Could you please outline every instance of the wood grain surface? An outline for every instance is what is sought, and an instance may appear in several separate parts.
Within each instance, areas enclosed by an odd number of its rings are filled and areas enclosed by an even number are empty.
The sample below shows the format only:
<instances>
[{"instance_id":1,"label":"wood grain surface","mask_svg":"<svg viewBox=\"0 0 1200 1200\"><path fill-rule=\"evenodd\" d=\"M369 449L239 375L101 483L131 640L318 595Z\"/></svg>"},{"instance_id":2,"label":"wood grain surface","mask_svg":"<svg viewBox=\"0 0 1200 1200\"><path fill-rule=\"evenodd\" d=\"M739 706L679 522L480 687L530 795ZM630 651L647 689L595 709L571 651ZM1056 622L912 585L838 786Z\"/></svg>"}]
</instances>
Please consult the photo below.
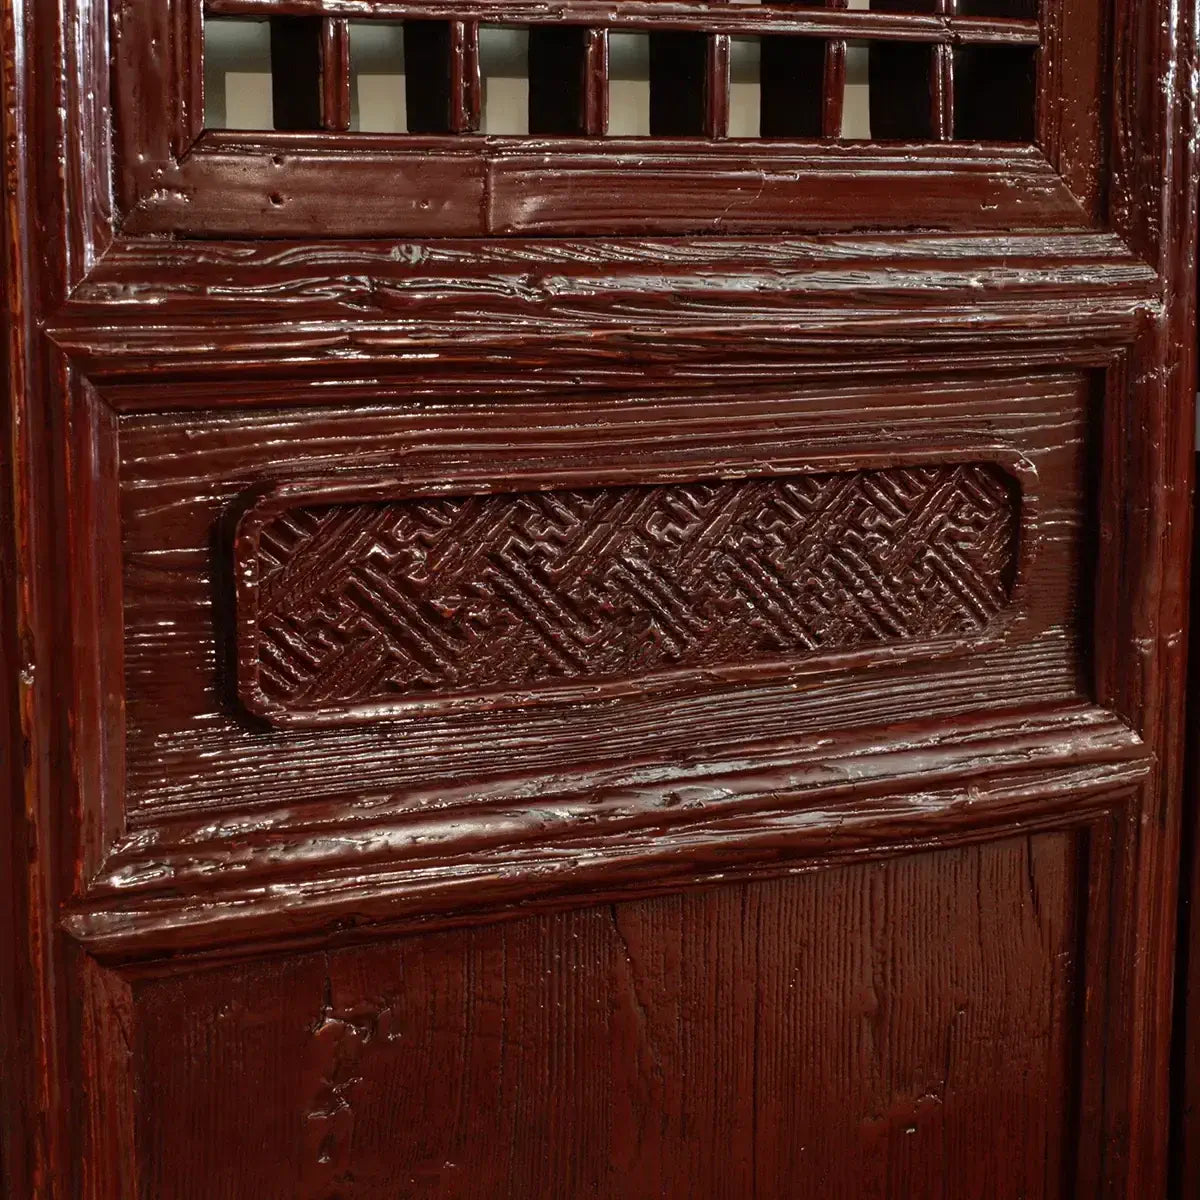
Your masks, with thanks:
<instances>
[{"instance_id":1,"label":"wood grain surface","mask_svg":"<svg viewBox=\"0 0 1200 1200\"><path fill-rule=\"evenodd\" d=\"M759 884L597 908L138 985L133 992L140 1156L149 1165L140 1195L168 1200L206 1196L491 1197L827 1196L1068 1197L1072 1114L1058 1100L1073 1088L1080 978L1079 846L1070 835L1043 835Z\"/></svg>"},{"instance_id":2,"label":"wood grain surface","mask_svg":"<svg viewBox=\"0 0 1200 1200\"><path fill-rule=\"evenodd\" d=\"M1178 0L924 0L900 7L633 5L324 0L12 0L0 25L5 377L0 485L0 1076L0 1192L17 1200L306 1197L901 1197L1140 1200L1165 1195L1193 460L1196 12ZM1010 480L1015 538L1010 587L984 627L833 646L770 671L752 654L702 656L660 688L615 630L574 694L543 698L527 661L499 707L481 675L445 703L351 723L271 724L237 693L236 522L265 497L320 485L325 504L715 488L741 496L751 481L919 469L947 476L980 463ZM205 12L274 22L278 130L205 129ZM392 15L410 26L409 134L353 131L354 21ZM535 30L529 136L488 137L478 24L502 13ZM606 137L609 27L652 37L649 137ZM728 138L731 38L763 36L762 138ZM841 140L849 40L865 40L874 141ZM807 85L781 66L788 39L810 39ZM842 531L821 552L832 573L857 550Z\"/></svg>"}]
</instances>

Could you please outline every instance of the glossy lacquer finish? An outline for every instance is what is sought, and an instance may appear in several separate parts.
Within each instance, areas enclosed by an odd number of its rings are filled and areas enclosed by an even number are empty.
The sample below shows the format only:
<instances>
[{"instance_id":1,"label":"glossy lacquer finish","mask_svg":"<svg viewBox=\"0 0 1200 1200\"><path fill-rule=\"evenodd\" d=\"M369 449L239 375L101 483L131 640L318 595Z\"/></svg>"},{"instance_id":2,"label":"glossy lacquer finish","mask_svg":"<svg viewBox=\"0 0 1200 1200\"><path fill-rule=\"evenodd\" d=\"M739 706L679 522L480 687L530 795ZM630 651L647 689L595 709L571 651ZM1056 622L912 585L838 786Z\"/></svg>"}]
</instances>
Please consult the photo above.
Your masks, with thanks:
<instances>
[{"instance_id":1,"label":"glossy lacquer finish","mask_svg":"<svg viewBox=\"0 0 1200 1200\"><path fill-rule=\"evenodd\" d=\"M4 672L0 1191L41 1200L840 1197L1139 1200L1166 1192L1192 456L1194 192L1191 11L1171 0L918 0L872 5L309 0L10 0L3 29L5 368L0 611ZM206 128L205 30L215 21L268 21L272 129ZM372 20L403 26L405 129L358 131L356 39ZM489 25L524 37L528 134L487 135ZM646 137L614 132L617 37L645 36ZM735 57L757 38L757 137L731 137ZM848 139L847 102L864 85L872 139Z\"/></svg>"}]
</instances>

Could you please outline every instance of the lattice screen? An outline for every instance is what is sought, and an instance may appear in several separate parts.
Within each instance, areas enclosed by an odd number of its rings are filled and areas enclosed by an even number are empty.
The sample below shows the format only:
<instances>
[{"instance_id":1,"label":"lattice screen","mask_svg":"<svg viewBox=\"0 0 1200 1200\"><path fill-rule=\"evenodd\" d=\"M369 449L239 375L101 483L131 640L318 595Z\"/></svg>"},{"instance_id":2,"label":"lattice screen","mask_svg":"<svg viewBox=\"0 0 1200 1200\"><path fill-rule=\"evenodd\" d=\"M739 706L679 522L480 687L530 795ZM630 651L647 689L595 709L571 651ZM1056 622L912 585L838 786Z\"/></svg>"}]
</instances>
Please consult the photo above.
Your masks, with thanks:
<instances>
[{"instance_id":1,"label":"lattice screen","mask_svg":"<svg viewBox=\"0 0 1200 1200\"><path fill-rule=\"evenodd\" d=\"M212 0L206 11L207 125L219 129L226 121L219 47L232 26L254 25L271 88L270 114L261 127L287 131L367 132L373 129L429 135L508 133L541 136L617 137L636 132L659 138L724 139L733 136L825 141L868 135L874 140L1031 142L1034 138L1039 23L1034 0L936 0L936 11L914 11L901 0L884 0L871 10L747 3L630 2L615 6L588 0L574 0L554 8L493 3L376 4L367 21L328 14L329 5L248 0ZM374 127L359 118L364 82L387 89L389 77L397 93L392 123ZM485 119L485 93L515 79L522 120ZM847 82L858 76L869 88L869 131L854 129L846 117ZM610 121L611 96L640 84L645 100L645 119ZM754 119L731 119L731 112L751 92Z\"/></svg>"}]
</instances>

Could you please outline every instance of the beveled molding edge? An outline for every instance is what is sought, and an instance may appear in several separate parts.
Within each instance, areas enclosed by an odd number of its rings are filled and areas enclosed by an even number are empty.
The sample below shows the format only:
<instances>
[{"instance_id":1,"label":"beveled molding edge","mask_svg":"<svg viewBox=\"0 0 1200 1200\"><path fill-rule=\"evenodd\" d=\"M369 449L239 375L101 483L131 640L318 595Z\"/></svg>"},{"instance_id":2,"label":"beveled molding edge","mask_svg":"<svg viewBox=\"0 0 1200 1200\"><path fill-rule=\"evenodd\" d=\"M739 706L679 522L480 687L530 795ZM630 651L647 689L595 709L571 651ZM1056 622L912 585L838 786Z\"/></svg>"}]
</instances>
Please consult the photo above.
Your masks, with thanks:
<instances>
[{"instance_id":1,"label":"beveled molding edge","mask_svg":"<svg viewBox=\"0 0 1200 1200\"><path fill-rule=\"evenodd\" d=\"M257 813L178 820L128 832L83 895L62 912L62 927L88 954L111 964L227 956L279 947L353 939L560 904L579 904L715 881L786 873L841 862L1076 824L1134 793L1150 773L1151 761L1143 742L1117 718L1091 704L862 732L836 741L816 735L792 744L754 748L754 767L738 761L582 773L557 794L530 801L522 778L485 781L449 794L405 795L386 813L341 802L297 813Z\"/></svg>"},{"instance_id":2,"label":"beveled molding edge","mask_svg":"<svg viewBox=\"0 0 1200 1200\"><path fill-rule=\"evenodd\" d=\"M229 552L235 599L237 697L249 713L279 727L330 727L384 720L402 715L516 708L681 690L701 684L782 680L834 669L949 658L997 647L1024 615L1028 573L1040 545L1036 467L1009 449L930 447L917 451L830 455L739 464L727 458L709 475L693 466L596 473L590 469L481 474L347 472L335 477L270 484L250 492L235 509ZM567 538L565 511L545 512L559 536L535 544L561 558L530 575L518 562L501 567L490 553L466 578L449 579L456 609L511 617L541 658L561 659L559 675L455 687L468 645L481 641L469 618L448 618L446 603L393 568L409 549L392 538L367 548L381 550L384 566L347 558L352 549L343 528L334 539L334 562L320 549L321 534L288 515L335 507L347 513L367 511L375 525L384 505L433 505L465 498L496 511L536 496L560 497L559 510L580 486L590 496L703 488L758 491L792 481L834 477L847 482L838 492L839 510L852 483L867 489L854 508L870 505L873 486L913 487L912 474L936 474L916 506L922 524L930 519L929 491L940 493L942 504L970 502L972 479L948 492L947 484L975 467L994 483L992 515L1006 542L1002 563L973 562L960 545L936 577L955 572L963 587L949 586L961 627L932 634L916 629L893 636L864 636L871 620L855 620L860 640L755 654L751 647L712 661L687 659L688 641L677 646L677 662L610 672L586 667L589 641L578 641L576 626L604 621L604 604L582 605L577 595L555 592L555 569L587 576L603 559L581 558ZM270 694L268 661L318 687L332 675L348 685L345 668L362 658L364 620L382 654L443 671L445 687L340 700L333 696L307 703ZM813 615L792 590L742 571L734 595L755 618L765 610L776 637L805 641L803 623ZM893 563L864 590L886 617L901 623L912 604ZM302 609L277 594L287 611L264 613L263 542L270 532L271 578L295 578L295 563L301 564ZM673 630L670 584L640 578L632 609L657 612L656 630ZM841 558L829 548L825 559L808 565L815 582L833 574L873 570L869 549ZM304 637L311 621L316 642L327 652L337 640L339 668L326 658L315 670ZM735 558L731 546L715 544L701 522L712 571ZM435 572L436 545L421 536L417 576ZM328 615L334 607L354 620L360 639L332 630ZM849 618L824 589L817 610L837 623ZM910 517L894 494L875 509L877 517ZM684 635L702 640L703 613L692 608ZM611 614L618 626L601 640L611 645L633 616ZM583 518L572 526L588 544L597 540ZM794 498L779 500L797 514L790 528L804 528ZM509 589L501 595L485 580L493 574ZM946 527L952 513L943 507L937 528ZM731 519L728 500L720 505L722 521ZM932 553L936 543L925 537L920 546Z\"/></svg>"},{"instance_id":3,"label":"beveled molding edge","mask_svg":"<svg viewBox=\"0 0 1200 1200\"><path fill-rule=\"evenodd\" d=\"M454 332L460 340L503 338L507 350L589 334L594 341L621 337L627 355L648 338L700 336L716 345L734 336L766 342L785 328L792 334L842 329L837 352L843 355L853 336L857 355L890 337L912 340L935 328L959 342L1018 328L1035 344L1057 332L1062 343L1091 326L1095 336L1131 337L1134 313L1159 303L1159 276L1113 232L1044 230L1017 232L895 232L771 237L638 238L309 240L176 240L119 238L106 247L43 326L56 345L98 375L120 372L142 356L142 339L167 354L154 373L196 347L198 366L212 356L211 336L189 324L200 315L229 324L232 352L272 359L306 346L341 359L430 348ZM332 329L354 329L354 338L329 341Z\"/></svg>"}]
</instances>

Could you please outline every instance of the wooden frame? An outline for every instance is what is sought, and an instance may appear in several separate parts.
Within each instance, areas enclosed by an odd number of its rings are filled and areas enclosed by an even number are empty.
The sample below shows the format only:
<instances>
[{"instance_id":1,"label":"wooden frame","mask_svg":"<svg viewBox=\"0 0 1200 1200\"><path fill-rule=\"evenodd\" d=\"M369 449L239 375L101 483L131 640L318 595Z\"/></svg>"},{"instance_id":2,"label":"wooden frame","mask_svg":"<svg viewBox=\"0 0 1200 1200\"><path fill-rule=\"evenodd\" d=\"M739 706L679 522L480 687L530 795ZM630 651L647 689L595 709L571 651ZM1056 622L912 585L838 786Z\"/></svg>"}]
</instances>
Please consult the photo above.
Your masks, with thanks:
<instances>
[{"instance_id":1,"label":"wooden frame","mask_svg":"<svg viewBox=\"0 0 1200 1200\"><path fill-rule=\"evenodd\" d=\"M286 237L315 229L353 237L743 232L872 226L995 229L1018 227L1086 228L1101 215L1103 198L1096 188L1105 135L1097 104L1105 73L1106 14L1099 0L1048 0L1042 21L935 13L850 11L840 7L744 6L722 12L703 4L646 5L618 10L574 1L568 10L477 5L372 5L371 19L418 17L456 29L445 135L363 135L346 132L350 73L346 20L359 10L317 0L212 0L157 0L150 15L136 4L115 47L114 92L118 201L127 234ZM826 38L836 69L824 71L823 130L828 138L840 127L845 38L882 38L887 46L920 40L943 66L931 73L929 142L906 144L726 139L725 89L708 88L713 105L702 125L710 142L697 149L696 138L606 138L607 27L706 32L727 74L729 36L797 34ZM321 81L313 77L314 104L322 86L340 98L314 132L244 133L203 128L203 12L324 21ZM506 138L473 136L479 124L478 22L538 24L565 18L593 36L579 136ZM1039 47L1037 145L981 146L954 142L952 48L976 45ZM885 205L870 182L879 171L895 178ZM339 196L352 193L359 203L333 217ZM175 98L163 108L142 102L151 93ZM166 83L177 74L190 82L176 94ZM1065 20L1072 21L1073 37L1060 36Z\"/></svg>"},{"instance_id":2,"label":"wooden frame","mask_svg":"<svg viewBox=\"0 0 1200 1200\"><path fill-rule=\"evenodd\" d=\"M0 994L5 1182L13 1196L136 1195L130 1083L121 1075L132 979L254 953L628 894L723 876L756 877L1016 830L1077 829L1086 840L1089 949L1082 1043L1077 1192L1114 1198L1161 1194L1179 829L1182 691L1192 462L1194 131L1184 84L1194 52L1192 14L1173 0L1119 4L1103 35L1115 79L1105 138L1075 109L1044 108L1041 152L933 147L894 163L897 198L882 199L862 171L888 164L888 150L787 152L747 212L710 225L711 208L643 207L620 231L780 230L788 204L805 202L804 229L830 229L887 220L896 234L748 243L635 240L304 244L140 238L150 232L249 237L325 230L349 237L617 229L587 206L608 186L612 146L563 175L583 198L565 211L552 183L529 199L539 148L495 146L473 157L480 193L438 220L407 221L372 201L382 171L439 147L347 148L347 171L326 176L310 157L331 144L320 135L188 143L196 115L194 91L169 129L138 130L155 152L136 170L119 144L116 204L110 189L106 7L97 0L12 5L4 43L6 446L0 465L0 643L4 651L6 785L0 832L10 886L0 907L0 970L18 985ZM610 856L600 835L568 836L531 850L470 822L461 841L403 857L405 832L384 812L369 832L385 850L327 862L314 881L269 872L242 884L240 851L196 836L203 815L185 812L150 835L124 826L121 647L99 635L118 601L109 564L119 534L106 499L123 413L330 403L350 373L422 396L512 396L577 386L590 398L633 387L742 386L838 376L849 344L861 377L923 370L955 378L1002 368L1090 370L1104 381L1096 579L1090 674L1076 703L1013 712L948 737L915 721L902 730L909 745L845 743L874 773L852 793L809 785L803 748L786 747L757 774L731 776L676 822L659 819L686 773L630 798L601 778L585 779L579 795L602 796L612 823L645 829ZM1050 13L1043 79L1080 79L1063 57L1105 58L1085 37L1062 49L1065 8ZM298 834L285 820L246 836L245 856L270 863L273 838ZM737 276L747 257L771 269L773 282L748 298ZM187 41L189 9L171 9L164 45ZM366 202L339 215L333 196L365 181ZM121 138L131 137L130 91L112 97ZM80 584L64 595L51 572L66 553ZM645 197L688 161L668 152ZM933 211L946 234L904 234ZM289 197L281 215L263 204L267 185ZM306 813L304 836L320 843L321 811ZM481 224L477 200L486 186L497 205ZM764 172L736 146L728 154L760 179ZM962 168L941 193L941 167ZM73 1097L102 1097L87 1115ZM279 183L261 177L275 154Z\"/></svg>"}]
</instances>

